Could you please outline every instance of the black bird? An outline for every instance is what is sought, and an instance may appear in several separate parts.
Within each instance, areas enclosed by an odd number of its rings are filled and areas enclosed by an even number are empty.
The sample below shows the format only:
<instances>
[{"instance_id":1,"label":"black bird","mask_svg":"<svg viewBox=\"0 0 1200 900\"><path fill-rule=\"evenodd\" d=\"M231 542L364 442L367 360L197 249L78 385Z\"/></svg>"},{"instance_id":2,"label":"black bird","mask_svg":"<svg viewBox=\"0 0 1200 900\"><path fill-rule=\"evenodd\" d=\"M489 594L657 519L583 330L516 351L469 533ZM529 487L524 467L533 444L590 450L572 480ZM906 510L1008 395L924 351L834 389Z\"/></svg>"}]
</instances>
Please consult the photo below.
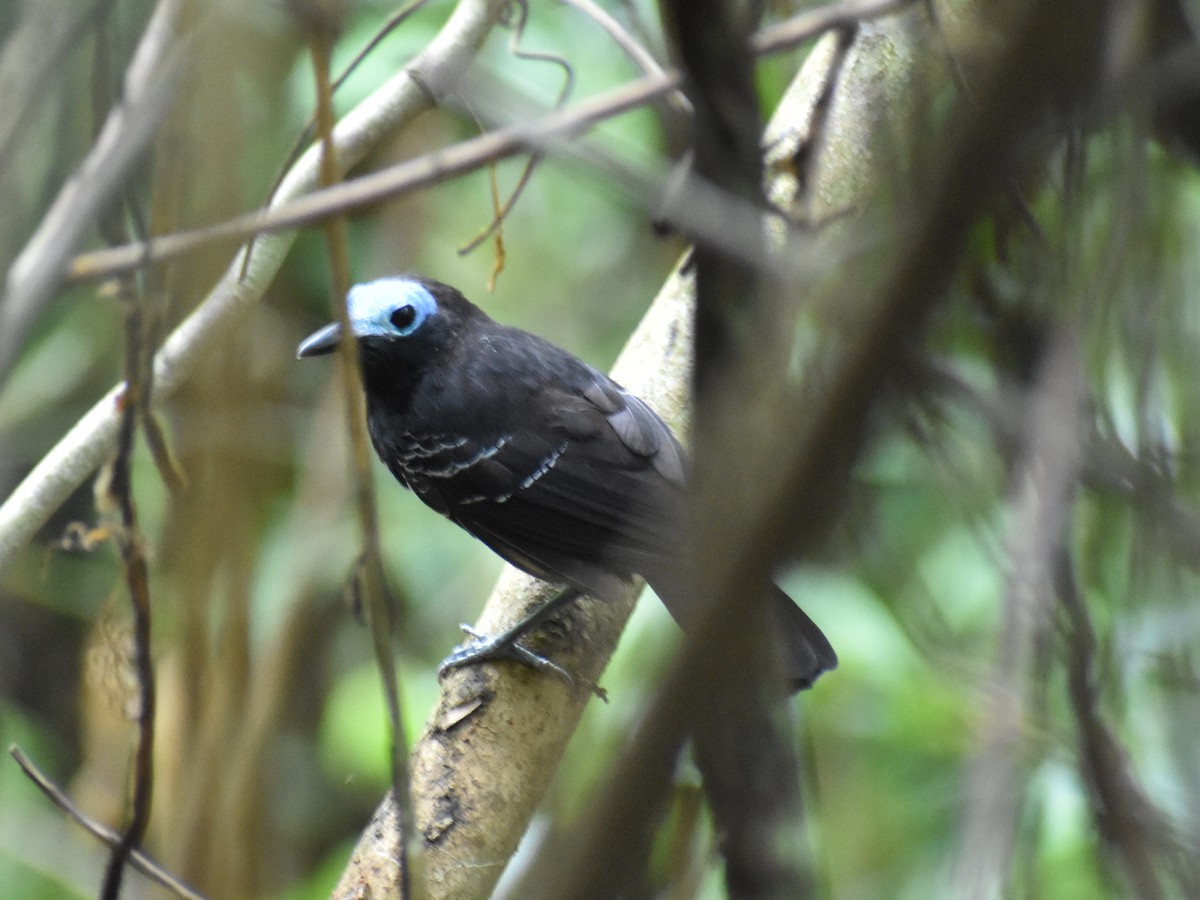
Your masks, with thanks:
<instances>
[{"instance_id":1,"label":"black bird","mask_svg":"<svg viewBox=\"0 0 1200 900\"><path fill-rule=\"evenodd\" d=\"M566 351L533 334L495 322L452 287L423 277L404 275L357 285L348 294L349 317L361 357L370 434L375 450L394 476L432 508L471 533L510 563L535 576L570 588L562 600L582 593L605 600L621 592L633 574L645 577L677 621L686 628L693 613L679 537L687 456L667 425L646 403ZM775 632L781 637L787 674L796 689L807 687L824 671L836 667L836 655L822 632L787 595L771 584ZM463 649L446 660L452 666L514 653L529 661L538 661L514 642L542 618L541 610L506 634ZM334 323L311 335L297 348L299 358L329 353L337 346L342 329Z\"/></svg>"}]
</instances>

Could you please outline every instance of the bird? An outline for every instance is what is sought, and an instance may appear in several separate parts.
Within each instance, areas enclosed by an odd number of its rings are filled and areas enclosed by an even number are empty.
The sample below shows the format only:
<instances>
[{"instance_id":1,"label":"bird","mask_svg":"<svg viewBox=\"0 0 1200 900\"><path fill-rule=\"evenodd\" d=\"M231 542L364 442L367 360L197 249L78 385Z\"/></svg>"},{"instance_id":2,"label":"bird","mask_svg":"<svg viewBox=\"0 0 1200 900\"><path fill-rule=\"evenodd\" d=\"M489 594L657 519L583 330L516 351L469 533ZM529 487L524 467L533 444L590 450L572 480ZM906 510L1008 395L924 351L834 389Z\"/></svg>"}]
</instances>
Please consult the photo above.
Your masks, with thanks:
<instances>
[{"instance_id":1,"label":"bird","mask_svg":"<svg viewBox=\"0 0 1200 900\"><path fill-rule=\"evenodd\" d=\"M622 594L635 575L643 577L686 632L696 616L680 534L689 458L670 428L647 403L566 350L530 332L495 321L452 286L419 275L405 274L355 284L346 297L348 320L360 358L369 436L376 453L394 477L429 507L454 522L518 569L565 588L557 598L502 635L490 638L467 631L477 640L452 652L442 669L503 657L547 665L518 642L560 604L583 594L605 601ZM810 687L820 674L837 666L837 656L822 630L774 583L768 585L772 630L780 642L785 673L793 691ZM331 353L339 344L343 328L336 322L313 333L297 346L298 359Z\"/></svg>"}]
</instances>

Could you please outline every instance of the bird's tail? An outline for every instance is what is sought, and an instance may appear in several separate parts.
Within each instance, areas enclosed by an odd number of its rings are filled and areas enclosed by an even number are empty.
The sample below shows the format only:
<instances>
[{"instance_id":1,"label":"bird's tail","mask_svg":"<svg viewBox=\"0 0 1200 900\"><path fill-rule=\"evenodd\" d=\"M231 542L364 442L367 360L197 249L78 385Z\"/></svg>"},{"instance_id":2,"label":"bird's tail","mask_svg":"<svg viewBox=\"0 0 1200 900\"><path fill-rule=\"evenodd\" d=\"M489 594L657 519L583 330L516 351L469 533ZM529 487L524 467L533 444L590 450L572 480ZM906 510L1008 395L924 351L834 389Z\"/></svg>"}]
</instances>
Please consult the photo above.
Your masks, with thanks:
<instances>
[{"instance_id":1,"label":"bird's tail","mask_svg":"<svg viewBox=\"0 0 1200 900\"><path fill-rule=\"evenodd\" d=\"M776 626L775 633L781 635L784 667L793 690L809 689L823 672L836 668L838 664L836 652L822 631L802 609L781 589L772 584L772 595L769 602Z\"/></svg>"},{"instance_id":2,"label":"bird's tail","mask_svg":"<svg viewBox=\"0 0 1200 900\"><path fill-rule=\"evenodd\" d=\"M780 642L782 666L793 692L810 688L823 672L836 668L838 662L836 653L823 632L783 590L771 582L767 602L772 617L771 630ZM647 579L671 614L684 630L688 631L696 616L693 592L681 588L677 573L672 571L673 578L657 572Z\"/></svg>"}]
</instances>

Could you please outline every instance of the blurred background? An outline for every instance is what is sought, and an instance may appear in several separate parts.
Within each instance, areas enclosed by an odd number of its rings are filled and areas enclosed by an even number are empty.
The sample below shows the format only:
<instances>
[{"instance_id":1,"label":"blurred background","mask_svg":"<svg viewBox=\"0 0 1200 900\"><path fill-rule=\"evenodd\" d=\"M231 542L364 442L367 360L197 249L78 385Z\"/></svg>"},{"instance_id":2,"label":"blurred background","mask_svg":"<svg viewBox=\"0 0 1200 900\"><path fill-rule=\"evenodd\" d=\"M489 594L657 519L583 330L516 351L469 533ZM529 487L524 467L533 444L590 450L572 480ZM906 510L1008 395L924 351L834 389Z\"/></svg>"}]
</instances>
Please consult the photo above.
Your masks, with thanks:
<instances>
[{"instance_id":1,"label":"blurred background","mask_svg":"<svg viewBox=\"0 0 1200 900\"><path fill-rule=\"evenodd\" d=\"M964 826L1001 650L1013 535L1014 428L1005 426L1005 399L1029 387L1056 320L1077 325L1089 407L1088 470L1068 512L1073 579L1095 638L1087 680L1095 701L1083 712L1062 621L1037 651L1016 760L1014 849L1006 896L1075 898L1134 895L1104 828L1113 818L1087 769L1085 731L1101 721L1139 822L1156 841L1148 852L1164 896L1188 896L1200 847L1199 498L1197 487L1200 187L1193 158L1131 116L1081 134L1018 187L1028 206L1003 209L972 232L967 257L929 332L927 387L900 393L880 417L837 526L816 559L781 572L781 583L828 633L842 666L793 703L804 756L811 864L819 897L944 897L965 859ZM149 556L159 700L154 811L146 846L169 870L212 896L326 897L388 781L386 714L367 634L345 597L358 539L349 490L345 420L330 361L296 361L296 343L332 316L325 240L313 228L302 233L265 298L231 330L160 417L188 486L171 497L143 446L134 458L134 491ZM517 159L351 215L349 229L354 279L413 270L454 284L496 318L534 331L607 369L685 247L618 189L576 165L542 162L495 239L462 256L458 250L492 221L492 175L506 197L525 163ZM88 532L99 522L89 481L0 574L0 740L20 746L94 818L117 826L125 820L135 704L128 599L114 547ZM288 6L217 0L197 16L192 62L158 150L135 180L135 199L146 204L171 183L177 228L207 224L259 206L314 108L310 59ZM0 93L0 220L0 263L7 269L92 141L154 4L144 1L28 3L0 5L0 84L37 87ZM39 316L0 386L0 497L4 495L122 375L123 312L109 291L83 283L62 291ZM485 548L422 506L375 465L389 584L402 605L399 659L408 735L419 734L436 692L436 666L478 612L501 566ZM611 703L592 703L543 806L540 822L575 818L639 713L678 636L658 604L642 602L603 681ZM108 852L64 817L6 757L0 761L0 896L92 897ZM571 67L574 100L633 78L638 70L594 23L564 3L533 3L521 47L562 55ZM429 44L452 5L431 1L385 39L336 94L345 112ZM428 112L361 167L372 170L478 134L481 126L460 109ZM500 28L480 55L485 70L549 105L563 85L561 65L514 57ZM225 270L234 247L214 244L173 266L167 325L181 321ZM622 115L600 130L608 145L653 159L679 155L678 139L647 110ZM348 4L333 66L339 72L396 8L366 1ZM663 61L666 57L654 3L604 4ZM760 65L761 106L768 115L802 61L804 51L777 55ZM710 863L689 896L722 896L710 825L699 814L693 835ZM697 775L679 772L678 809L693 808ZM126 896L157 896L141 877L130 873ZM798 330L797 345L823 339L819 321ZM795 9L768 3L774 19Z\"/></svg>"}]
</instances>

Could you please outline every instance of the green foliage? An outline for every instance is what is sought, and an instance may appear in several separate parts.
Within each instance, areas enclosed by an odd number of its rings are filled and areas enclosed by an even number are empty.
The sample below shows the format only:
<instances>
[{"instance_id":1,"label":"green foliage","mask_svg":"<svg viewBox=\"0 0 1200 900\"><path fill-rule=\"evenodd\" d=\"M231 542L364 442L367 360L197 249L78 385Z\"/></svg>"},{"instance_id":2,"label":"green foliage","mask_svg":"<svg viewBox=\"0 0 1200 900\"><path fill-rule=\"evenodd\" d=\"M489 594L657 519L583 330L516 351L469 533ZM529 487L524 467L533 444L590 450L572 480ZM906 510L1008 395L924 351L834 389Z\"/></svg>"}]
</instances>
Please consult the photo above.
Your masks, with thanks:
<instances>
[{"instance_id":1,"label":"green foliage","mask_svg":"<svg viewBox=\"0 0 1200 900\"><path fill-rule=\"evenodd\" d=\"M1009 592L1024 408L1048 331L1073 333L1086 370L1085 466L1068 518L1066 548L1096 639L1090 674L1097 714L1127 757L1128 772L1186 847L1194 846L1200 802L1197 537L1185 527L1200 511L1200 390L1197 379L1200 177L1123 120L1079 142L1077 170L1053 161L1018 187L1042 233L1031 233L1009 198L970 231L961 270L921 353L961 379L958 392L901 384L877 417L836 528L815 558L789 568L780 582L828 632L842 664L793 705L804 753L808 838L820 897L945 897L963 846L970 777L991 717L988 689L997 669ZM331 313L325 245L316 229L302 235L269 297L163 417L191 484L185 498L172 498L144 447L135 454L134 487L151 556L160 693L160 773L151 844L187 878L216 877L203 863L242 843L254 848L242 888L287 899L328 895L355 836L389 782L387 725L368 635L343 602L360 539L347 494L343 415L326 366L292 360L296 340ZM491 177L506 197L525 163L514 159L350 216L350 250L356 279L409 269L454 282L496 317L532 329L604 367L613 359L683 245L653 236L645 215L622 191L568 162L542 161L503 229L505 264L492 295L484 289L500 252L490 240L465 257L457 250L491 221ZM29 653L0 660L0 733L77 791L125 788L127 672L97 671L97 658L120 657L127 622L119 565L106 543L89 555L51 548L69 522L99 523L85 488L0 578L0 632L19 634ZM1017 673L1027 702L1014 762L1017 823L1006 897L1082 898L1131 895L1098 830L1095 792L1081 765L1081 729L1068 672L1072 649L1061 608L1029 672ZM279 12L226 12L230 48L202 61L195 77L217 98L228 136L195 109L183 226L256 205L312 106L311 65L287 19ZM375 464L384 553L399 616L405 728L414 739L434 701L437 664L476 613L499 568L494 556L406 494ZM42 318L0 391L3 475L11 481L35 462L120 375L122 340L118 305L83 285L66 291ZM612 702L589 706L541 810L542 822L586 822L590 798L643 713L678 643L674 626L650 597L642 601L603 680ZM90 896L102 864L82 839L62 851L87 862L55 872L42 848L70 827L8 762L0 766L0 895L50 897ZM633 77L633 65L565 4L534 5L522 48L565 53L577 75L576 100ZM663 886L687 864L699 898L722 895L716 841L685 764L669 813L654 839L653 872ZM29 710L14 700L28 658L66 641L67 626L31 631L17 613L28 610L87 629L83 676L64 693L43 689ZM400 70L439 28L450 5L434 2L386 40L337 95L342 112ZM374 168L476 135L481 127L461 108L433 111L363 168ZM553 63L515 60L497 33L481 59L481 70L550 106L562 79ZM665 141L651 112L623 116L599 131L602 146L653 156ZM175 322L200 300L227 258L218 253L182 266L168 318ZM31 129L39 154L17 156L30 221L51 138L51 104ZM392 7L357 3L337 47L335 69L350 59ZM70 123L47 187L70 172L90 142L68 97L56 111ZM835 338L819 312L800 311L796 358ZM764 107L776 100L797 64L784 56L759 70ZM987 401L1015 397L1016 428L989 419ZM119 760L101 786L79 761ZM49 723L66 707L77 722L65 739ZM119 798L92 812L119 820ZM186 831L193 820L213 826L200 836Z\"/></svg>"}]
</instances>

